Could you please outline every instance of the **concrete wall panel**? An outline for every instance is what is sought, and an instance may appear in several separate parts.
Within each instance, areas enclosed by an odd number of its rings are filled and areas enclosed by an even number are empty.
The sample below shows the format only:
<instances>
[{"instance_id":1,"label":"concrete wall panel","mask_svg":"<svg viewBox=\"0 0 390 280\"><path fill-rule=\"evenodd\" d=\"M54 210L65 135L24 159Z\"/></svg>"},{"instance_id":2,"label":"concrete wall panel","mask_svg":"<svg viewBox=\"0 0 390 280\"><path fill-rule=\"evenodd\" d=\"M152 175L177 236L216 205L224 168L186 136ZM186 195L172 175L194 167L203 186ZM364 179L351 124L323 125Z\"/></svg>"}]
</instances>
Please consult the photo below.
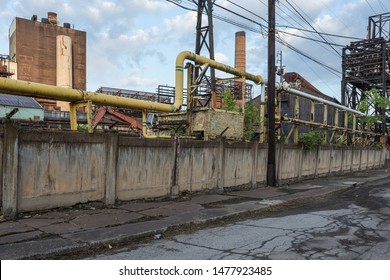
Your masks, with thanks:
<instances>
[{"instance_id":1,"label":"concrete wall panel","mask_svg":"<svg viewBox=\"0 0 390 280\"><path fill-rule=\"evenodd\" d=\"M224 167L224 187L230 187L249 184L251 181L253 158L251 154L253 145L250 143L236 143L229 145L227 144L225 147L225 159L223 163Z\"/></svg>"},{"instance_id":2,"label":"concrete wall panel","mask_svg":"<svg viewBox=\"0 0 390 280\"><path fill-rule=\"evenodd\" d=\"M349 172L351 169L352 160L352 156L353 152L352 149L346 148L343 151L342 169L343 172Z\"/></svg>"},{"instance_id":3,"label":"concrete wall panel","mask_svg":"<svg viewBox=\"0 0 390 280\"><path fill-rule=\"evenodd\" d=\"M280 179L284 180L288 179L297 178L299 174L299 162L301 150L299 147L293 147L285 146L282 153L281 157L281 161L279 165L278 165L281 169L279 175L280 173Z\"/></svg>"},{"instance_id":4,"label":"concrete wall panel","mask_svg":"<svg viewBox=\"0 0 390 280\"><path fill-rule=\"evenodd\" d=\"M267 175L267 167L268 149L265 147L267 146L259 146L257 157L258 157L257 162L256 181L256 182L261 183L266 181Z\"/></svg>"},{"instance_id":5,"label":"concrete wall panel","mask_svg":"<svg viewBox=\"0 0 390 280\"><path fill-rule=\"evenodd\" d=\"M103 164L105 155L105 147L104 142L99 143L95 141L91 143L87 141L82 143L62 138L60 133L54 137L44 133L47 137L45 142L40 134L37 138L23 139L19 142L18 175L18 210L33 210L72 205L77 203L103 199L104 193L105 180L104 173L105 169Z\"/></svg>"},{"instance_id":6,"label":"concrete wall panel","mask_svg":"<svg viewBox=\"0 0 390 280\"><path fill-rule=\"evenodd\" d=\"M178 185L180 191L200 191L206 189L210 189L217 188L218 182L219 158L219 142L217 142L213 145L207 145L203 142L193 141L180 146L180 150L178 164Z\"/></svg>"},{"instance_id":7,"label":"concrete wall panel","mask_svg":"<svg viewBox=\"0 0 390 280\"><path fill-rule=\"evenodd\" d=\"M342 171L343 156L342 149L343 148L333 148L331 151L331 173L338 173Z\"/></svg>"},{"instance_id":8,"label":"concrete wall panel","mask_svg":"<svg viewBox=\"0 0 390 280\"><path fill-rule=\"evenodd\" d=\"M318 151L318 158L317 163L318 167L317 168L317 175L319 176L323 176L329 174L331 163L332 149L329 147L320 147Z\"/></svg>"},{"instance_id":9,"label":"concrete wall panel","mask_svg":"<svg viewBox=\"0 0 390 280\"><path fill-rule=\"evenodd\" d=\"M172 184L172 174L174 162L173 141L151 140L141 139L126 139L127 143L120 143L118 150L117 167L117 198L120 200L126 200L164 196L170 194L170 188Z\"/></svg>"},{"instance_id":10,"label":"concrete wall panel","mask_svg":"<svg viewBox=\"0 0 390 280\"><path fill-rule=\"evenodd\" d=\"M352 171L356 171L360 170L361 153L362 150L360 149L355 148L352 152Z\"/></svg>"},{"instance_id":11,"label":"concrete wall panel","mask_svg":"<svg viewBox=\"0 0 390 280\"><path fill-rule=\"evenodd\" d=\"M309 150L311 151L302 151L302 158L301 175L304 177L311 176L315 174L316 160L317 160L316 157L317 151L313 150Z\"/></svg>"},{"instance_id":12,"label":"concrete wall panel","mask_svg":"<svg viewBox=\"0 0 390 280\"><path fill-rule=\"evenodd\" d=\"M370 168L374 168L375 164L376 153L375 150L371 149L368 153L367 163L367 167Z\"/></svg>"}]
</instances>

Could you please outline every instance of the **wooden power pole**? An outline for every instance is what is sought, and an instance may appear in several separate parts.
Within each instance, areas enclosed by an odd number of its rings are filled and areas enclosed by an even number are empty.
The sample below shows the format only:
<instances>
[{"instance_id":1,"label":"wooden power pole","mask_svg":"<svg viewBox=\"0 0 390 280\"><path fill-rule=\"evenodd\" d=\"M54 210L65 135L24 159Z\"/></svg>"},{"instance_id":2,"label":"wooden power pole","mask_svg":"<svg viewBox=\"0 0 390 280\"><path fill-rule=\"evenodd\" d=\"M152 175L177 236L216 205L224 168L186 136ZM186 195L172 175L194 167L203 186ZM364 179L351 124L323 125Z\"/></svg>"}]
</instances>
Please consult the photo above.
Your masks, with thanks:
<instances>
[{"instance_id":1,"label":"wooden power pole","mask_svg":"<svg viewBox=\"0 0 390 280\"><path fill-rule=\"evenodd\" d=\"M268 127L268 151L267 174L267 185L274 187L276 186L276 150L275 127L275 85L276 81L275 54L275 0L268 0L268 81L267 94L268 98L267 103Z\"/></svg>"}]
</instances>

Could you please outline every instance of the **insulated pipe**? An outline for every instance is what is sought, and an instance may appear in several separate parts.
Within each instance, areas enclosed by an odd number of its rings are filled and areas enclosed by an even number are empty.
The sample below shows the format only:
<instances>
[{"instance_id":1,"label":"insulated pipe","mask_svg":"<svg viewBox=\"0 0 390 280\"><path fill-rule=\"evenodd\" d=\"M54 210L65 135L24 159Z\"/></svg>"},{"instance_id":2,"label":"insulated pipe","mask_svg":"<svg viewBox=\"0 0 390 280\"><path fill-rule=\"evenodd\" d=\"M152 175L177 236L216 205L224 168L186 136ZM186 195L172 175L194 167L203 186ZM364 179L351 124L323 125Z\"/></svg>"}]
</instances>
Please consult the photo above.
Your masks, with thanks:
<instances>
[{"instance_id":1,"label":"insulated pipe","mask_svg":"<svg viewBox=\"0 0 390 280\"><path fill-rule=\"evenodd\" d=\"M285 91L291 93L291 94L303 97L309 99L338 108L342 110L350 112L355 114L359 116L365 116L365 114L361 112L344 106L327 100L319 97L314 96L304 92L291 88L290 84L286 82L285 82L281 84L277 84L277 89Z\"/></svg>"},{"instance_id":2,"label":"insulated pipe","mask_svg":"<svg viewBox=\"0 0 390 280\"><path fill-rule=\"evenodd\" d=\"M89 101L96 105L117 107L133 109L156 111L163 112L175 112L180 110L183 102L183 67L185 59L191 60L197 63L202 64L209 63L211 67L241 77L246 77L246 79L253 81L258 84L262 84L263 80L261 76L257 76L217 62L213 60L197 55L188 51L183 51L177 56L176 63L176 80L175 101L173 105L148 101L103 94L92 92L66 88L18 80L14 80L0 77L0 89L3 93L26 96L45 98L72 102Z\"/></svg>"},{"instance_id":3,"label":"insulated pipe","mask_svg":"<svg viewBox=\"0 0 390 280\"><path fill-rule=\"evenodd\" d=\"M197 55L194 53L187 51L183 51L177 56L176 63L176 94L183 93L183 76L184 60L187 59L195 62L199 64L209 64L209 66L224 72L240 77L245 78L254 82L257 84L263 84L264 82L262 76L258 75L254 75L229 66L215 61L205 57Z\"/></svg>"},{"instance_id":4,"label":"insulated pipe","mask_svg":"<svg viewBox=\"0 0 390 280\"><path fill-rule=\"evenodd\" d=\"M144 138L154 139L159 138L171 138L171 136L163 135L148 135L147 132L147 115L146 111L142 111L142 133Z\"/></svg>"},{"instance_id":5,"label":"insulated pipe","mask_svg":"<svg viewBox=\"0 0 390 280\"><path fill-rule=\"evenodd\" d=\"M104 106L109 106L134 109L158 111L167 112L171 112L179 110L181 104L176 107L169 104L166 104L148 101L122 97L103 94L99 94L94 92L83 91L75 89L71 89L48 85L18 80L14 80L0 77L0 91L4 93L18 95L45 98L73 102L87 101L90 100L94 104ZM183 100L183 96L176 96L175 104L179 104Z\"/></svg>"}]
</instances>

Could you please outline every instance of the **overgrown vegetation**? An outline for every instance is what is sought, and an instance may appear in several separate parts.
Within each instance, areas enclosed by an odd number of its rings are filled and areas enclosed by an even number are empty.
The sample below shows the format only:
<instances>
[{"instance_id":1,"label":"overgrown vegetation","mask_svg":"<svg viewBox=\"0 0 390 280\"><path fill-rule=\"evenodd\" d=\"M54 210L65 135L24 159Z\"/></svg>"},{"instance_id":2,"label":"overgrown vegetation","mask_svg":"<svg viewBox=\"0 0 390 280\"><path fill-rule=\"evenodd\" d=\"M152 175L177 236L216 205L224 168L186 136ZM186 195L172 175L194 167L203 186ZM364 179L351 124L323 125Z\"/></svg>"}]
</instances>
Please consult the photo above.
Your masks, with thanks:
<instances>
[{"instance_id":1,"label":"overgrown vegetation","mask_svg":"<svg viewBox=\"0 0 390 280\"><path fill-rule=\"evenodd\" d=\"M247 102L245 106L244 123L244 138L247 140L252 140L255 132L256 128L259 127L261 119L260 118L259 108L257 108L254 102Z\"/></svg>"},{"instance_id":2,"label":"overgrown vegetation","mask_svg":"<svg viewBox=\"0 0 390 280\"><path fill-rule=\"evenodd\" d=\"M253 102L248 102L245 104L244 115L244 139L249 141L253 139L256 129L260 123L260 115L259 110ZM224 105L223 109L234 112L242 112L241 108L237 109L237 104L235 96L231 92L229 88L224 91Z\"/></svg>"},{"instance_id":3,"label":"overgrown vegetation","mask_svg":"<svg viewBox=\"0 0 390 280\"><path fill-rule=\"evenodd\" d=\"M303 133L299 135L298 141L303 145L303 149L306 151L313 150L323 142L323 135L321 132L311 131L307 133Z\"/></svg>"},{"instance_id":4,"label":"overgrown vegetation","mask_svg":"<svg viewBox=\"0 0 390 280\"><path fill-rule=\"evenodd\" d=\"M88 126L86 125L84 125L78 124L77 129L77 131L86 133L90 132L88 130Z\"/></svg>"},{"instance_id":5,"label":"overgrown vegetation","mask_svg":"<svg viewBox=\"0 0 390 280\"><path fill-rule=\"evenodd\" d=\"M390 99L387 98L382 96L380 92L377 88L372 88L372 89L365 92L365 98L361 99L358 105L357 106L357 110L358 110L366 114L366 116L360 118L362 124L370 126L374 125L376 122L384 120L384 116L378 115L367 115L371 112L369 112L370 108L386 109L390 107Z\"/></svg>"},{"instance_id":6,"label":"overgrown vegetation","mask_svg":"<svg viewBox=\"0 0 390 280\"><path fill-rule=\"evenodd\" d=\"M232 94L230 89L226 89L224 92L223 97L224 101L224 105L223 109L224 109L228 111L239 112L239 111L236 107L236 99L234 95Z\"/></svg>"}]
</instances>

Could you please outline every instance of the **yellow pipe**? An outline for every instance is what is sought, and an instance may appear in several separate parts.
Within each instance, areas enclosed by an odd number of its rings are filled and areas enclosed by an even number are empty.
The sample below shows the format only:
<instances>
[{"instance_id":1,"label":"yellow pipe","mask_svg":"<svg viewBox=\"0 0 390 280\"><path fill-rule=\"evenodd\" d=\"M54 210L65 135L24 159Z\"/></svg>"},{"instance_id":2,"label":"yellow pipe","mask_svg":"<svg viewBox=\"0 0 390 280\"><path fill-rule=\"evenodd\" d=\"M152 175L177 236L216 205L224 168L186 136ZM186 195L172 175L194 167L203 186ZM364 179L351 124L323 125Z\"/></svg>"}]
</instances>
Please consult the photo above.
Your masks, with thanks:
<instances>
[{"instance_id":1,"label":"yellow pipe","mask_svg":"<svg viewBox=\"0 0 390 280\"><path fill-rule=\"evenodd\" d=\"M262 77L247 73L215 61L195 54L188 51L183 51L177 56L176 63L176 82L175 101L173 105L148 101L109 95L92 92L66 88L18 80L9 79L0 77L0 89L3 93L52 99L72 102L85 101L92 101L93 104L105 106L109 106L133 109L146 110L164 112L174 112L179 111L183 103L183 65L186 58L200 64L210 63L210 66L222 71L251 80L258 84L263 83Z\"/></svg>"},{"instance_id":2,"label":"yellow pipe","mask_svg":"<svg viewBox=\"0 0 390 280\"><path fill-rule=\"evenodd\" d=\"M142 111L142 133L144 138L154 139L161 138L172 138L171 136L163 135L148 135L147 132L147 124L146 119L147 121L147 115L146 111Z\"/></svg>"},{"instance_id":3,"label":"yellow pipe","mask_svg":"<svg viewBox=\"0 0 390 280\"><path fill-rule=\"evenodd\" d=\"M207 64L214 68L239 77L245 78L259 84L263 84L264 82L261 76L254 75L204 57L200 56L188 51L182 51L177 57L176 61L175 86L175 101L173 105L136 99L122 97L96 93L92 92L54 86L24 81L9 79L0 77L0 90L4 93L18 95L52 99L73 102L84 102L88 101L98 105L143 110L143 135L147 138L156 138L161 137L165 138L167 136L148 136L146 132L146 114L145 110L164 112L175 112L179 111L183 103L184 61L187 59L202 65ZM74 120L72 125L77 126L77 121Z\"/></svg>"},{"instance_id":4,"label":"yellow pipe","mask_svg":"<svg viewBox=\"0 0 390 280\"><path fill-rule=\"evenodd\" d=\"M99 94L94 92L83 91L75 89L63 88L60 87L42 84L4 78L0 78L0 90L5 93L17 95L45 98L74 102L85 101L92 101L92 103L97 105L119 107L124 108L146 110L168 112L172 112L177 110L181 107L177 105L183 98L182 96L177 97L176 107L174 108L172 105L148 101L103 94Z\"/></svg>"},{"instance_id":5,"label":"yellow pipe","mask_svg":"<svg viewBox=\"0 0 390 280\"><path fill-rule=\"evenodd\" d=\"M183 70L184 60L187 59L195 62L202 65L205 64L209 64L209 66L222 71L236 76L241 78L245 78L254 82L257 84L263 84L264 82L263 78L259 75L254 75L229 66L215 61L205 57L197 55L191 52L187 51L183 51L177 56L176 63L176 94L182 94L183 88Z\"/></svg>"}]
</instances>

